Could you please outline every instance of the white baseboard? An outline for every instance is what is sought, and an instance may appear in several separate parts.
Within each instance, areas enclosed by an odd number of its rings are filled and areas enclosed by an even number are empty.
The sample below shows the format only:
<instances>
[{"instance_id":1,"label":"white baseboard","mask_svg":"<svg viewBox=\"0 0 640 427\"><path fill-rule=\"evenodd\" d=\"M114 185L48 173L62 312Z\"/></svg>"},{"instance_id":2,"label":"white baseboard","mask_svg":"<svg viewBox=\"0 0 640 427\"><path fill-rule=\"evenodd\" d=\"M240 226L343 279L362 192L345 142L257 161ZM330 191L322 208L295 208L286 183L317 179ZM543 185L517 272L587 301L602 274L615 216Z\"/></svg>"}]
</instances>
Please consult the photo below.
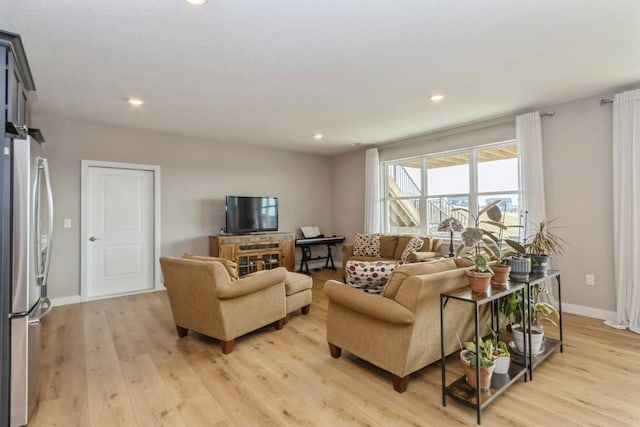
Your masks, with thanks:
<instances>
[{"instance_id":1,"label":"white baseboard","mask_svg":"<svg viewBox=\"0 0 640 427\"><path fill-rule=\"evenodd\" d=\"M163 284L161 287L148 290L141 291L122 294L106 295L92 298L84 301L80 295L65 297L55 298L51 298L52 306L60 306L79 303L99 300L103 299L114 298L123 296L162 291L166 290Z\"/></svg>"},{"instance_id":2,"label":"white baseboard","mask_svg":"<svg viewBox=\"0 0 640 427\"><path fill-rule=\"evenodd\" d=\"M616 312L599 309L583 306L573 304L569 304L563 303L562 306L563 312L580 315L593 318L605 320L614 320L616 317Z\"/></svg>"},{"instance_id":3,"label":"white baseboard","mask_svg":"<svg viewBox=\"0 0 640 427\"><path fill-rule=\"evenodd\" d=\"M52 307L53 306L60 306L79 303L82 302L81 296L79 295L75 295L77 296L62 297L58 298L51 298Z\"/></svg>"}]
</instances>

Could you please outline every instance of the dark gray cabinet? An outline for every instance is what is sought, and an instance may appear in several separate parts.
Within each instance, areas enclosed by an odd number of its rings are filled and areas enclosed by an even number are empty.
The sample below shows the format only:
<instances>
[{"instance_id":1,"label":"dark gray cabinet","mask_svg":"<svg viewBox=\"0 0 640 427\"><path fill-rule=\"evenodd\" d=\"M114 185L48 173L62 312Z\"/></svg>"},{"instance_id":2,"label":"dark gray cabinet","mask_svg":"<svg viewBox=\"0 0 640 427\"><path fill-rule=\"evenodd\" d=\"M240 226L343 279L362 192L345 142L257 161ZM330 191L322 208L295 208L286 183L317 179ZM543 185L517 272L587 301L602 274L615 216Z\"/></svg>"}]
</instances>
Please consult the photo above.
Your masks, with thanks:
<instances>
[{"instance_id":1,"label":"dark gray cabinet","mask_svg":"<svg viewBox=\"0 0 640 427\"><path fill-rule=\"evenodd\" d=\"M9 317L11 312L12 288L12 235L11 231L12 219L12 175L11 134L15 132L15 126L27 125L28 118L27 103L27 94L35 88L22 43L18 35L0 30L0 68L2 72L0 79L0 101L2 105L2 119L1 126L4 131L0 139L2 143L0 149L0 373L0 426L9 426L10 385L9 380L11 353L10 354L11 332Z\"/></svg>"}]
</instances>

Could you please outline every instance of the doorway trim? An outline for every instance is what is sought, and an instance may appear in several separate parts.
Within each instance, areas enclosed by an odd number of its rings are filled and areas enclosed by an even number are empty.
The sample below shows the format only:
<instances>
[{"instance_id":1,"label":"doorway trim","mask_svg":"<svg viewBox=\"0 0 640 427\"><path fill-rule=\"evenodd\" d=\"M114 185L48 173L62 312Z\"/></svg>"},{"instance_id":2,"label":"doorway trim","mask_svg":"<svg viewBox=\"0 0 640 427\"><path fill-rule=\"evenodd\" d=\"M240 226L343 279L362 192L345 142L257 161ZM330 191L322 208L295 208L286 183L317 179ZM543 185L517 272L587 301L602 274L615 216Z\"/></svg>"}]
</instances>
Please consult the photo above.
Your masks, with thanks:
<instances>
[{"instance_id":1,"label":"doorway trim","mask_svg":"<svg viewBox=\"0 0 640 427\"><path fill-rule=\"evenodd\" d=\"M87 160L81 160L81 229L80 240L81 263L80 286L80 300L84 302L89 300L88 295L87 243L88 236L87 231L87 221L89 201L89 194L88 175L90 167L96 167L148 171L153 172L153 213L154 223L153 234L154 238L152 262L154 263L153 270L153 288L149 290L131 292L131 294L140 293L151 292L163 289L161 278L161 274L159 261L161 242L161 217L160 213L161 207L161 167L157 165L153 165ZM93 300L113 297L111 296L90 298Z\"/></svg>"}]
</instances>

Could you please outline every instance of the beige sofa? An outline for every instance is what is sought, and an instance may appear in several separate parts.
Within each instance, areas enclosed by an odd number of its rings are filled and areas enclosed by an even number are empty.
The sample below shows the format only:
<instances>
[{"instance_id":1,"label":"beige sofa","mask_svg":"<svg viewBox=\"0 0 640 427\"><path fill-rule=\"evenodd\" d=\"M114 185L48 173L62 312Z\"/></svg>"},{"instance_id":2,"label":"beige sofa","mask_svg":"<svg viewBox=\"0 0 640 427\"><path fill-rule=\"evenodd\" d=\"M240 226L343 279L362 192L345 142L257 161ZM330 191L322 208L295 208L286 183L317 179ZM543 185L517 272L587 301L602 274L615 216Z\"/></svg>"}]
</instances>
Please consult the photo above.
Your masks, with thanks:
<instances>
[{"instance_id":1,"label":"beige sofa","mask_svg":"<svg viewBox=\"0 0 640 427\"><path fill-rule=\"evenodd\" d=\"M408 264L397 267L388 282L382 295L367 294L335 280L325 282L324 291L329 300L327 319L327 339L332 357L338 358L343 349L391 373L394 389L399 392L405 392L410 374L440 359L440 293L468 286L466 268L459 267L454 259L447 259L439 262ZM474 333L474 314L473 305L451 299L444 309L446 341L445 353L449 354L459 349L456 333L464 340L472 340ZM488 314L484 309L481 322L483 335L488 333Z\"/></svg>"},{"instance_id":2,"label":"beige sofa","mask_svg":"<svg viewBox=\"0 0 640 427\"><path fill-rule=\"evenodd\" d=\"M346 269L347 261L351 260L360 261L371 261L400 260L403 252L408 242L414 236L406 235L393 235L389 234L380 236L380 257L360 256L353 255L353 244L344 244L343 247L342 261L343 271L346 277ZM408 256L407 261L411 263L430 260L442 256L441 249L442 243L441 239L421 236L424 245L417 251Z\"/></svg>"}]
</instances>

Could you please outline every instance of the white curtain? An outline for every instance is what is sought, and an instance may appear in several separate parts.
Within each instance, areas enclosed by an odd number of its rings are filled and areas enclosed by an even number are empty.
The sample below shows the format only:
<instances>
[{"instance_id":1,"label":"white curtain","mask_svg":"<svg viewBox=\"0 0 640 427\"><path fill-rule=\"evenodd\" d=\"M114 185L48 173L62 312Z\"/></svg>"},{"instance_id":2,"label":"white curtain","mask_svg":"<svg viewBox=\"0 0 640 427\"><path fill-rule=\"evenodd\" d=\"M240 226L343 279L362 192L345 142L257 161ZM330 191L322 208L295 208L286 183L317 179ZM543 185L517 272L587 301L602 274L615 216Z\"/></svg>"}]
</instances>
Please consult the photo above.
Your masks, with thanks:
<instances>
[{"instance_id":1,"label":"white curtain","mask_svg":"<svg viewBox=\"0 0 640 427\"><path fill-rule=\"evenodd\" d=\"M381 231L380 216L381 205L380 194L380 167L378 149L376 148L366 149L365 158L365 208L364 233L377 233Z\"/></svg>"},{"instance_id":2,"label":"white curtain","mask_svg":"<svg viewBox=\"0 0 640 427\"><path fill-rule=\"evenodd\" d=\"M522 211L528 211L528 219L527 230L530 230L531 224L537 224L546 217L545 202L543 160L541 126L540 116L539 112L533 112L516 116L516 135L519 145L520 190L522 197L520 204Z\"/></svg>"},{"instance_id":3,"label":"white curtain","mask_svg":"<svg viewBox=\"0 0 640 427\"><path fill-rule=\"evenodd\" d=\"M640 89L615 95L613 106L613 202L614 278L616 287L617 303L616 320L604 322L613 327L622 329L629 328L632 332L640 333Z\"/></svg>"}]
</instances>

